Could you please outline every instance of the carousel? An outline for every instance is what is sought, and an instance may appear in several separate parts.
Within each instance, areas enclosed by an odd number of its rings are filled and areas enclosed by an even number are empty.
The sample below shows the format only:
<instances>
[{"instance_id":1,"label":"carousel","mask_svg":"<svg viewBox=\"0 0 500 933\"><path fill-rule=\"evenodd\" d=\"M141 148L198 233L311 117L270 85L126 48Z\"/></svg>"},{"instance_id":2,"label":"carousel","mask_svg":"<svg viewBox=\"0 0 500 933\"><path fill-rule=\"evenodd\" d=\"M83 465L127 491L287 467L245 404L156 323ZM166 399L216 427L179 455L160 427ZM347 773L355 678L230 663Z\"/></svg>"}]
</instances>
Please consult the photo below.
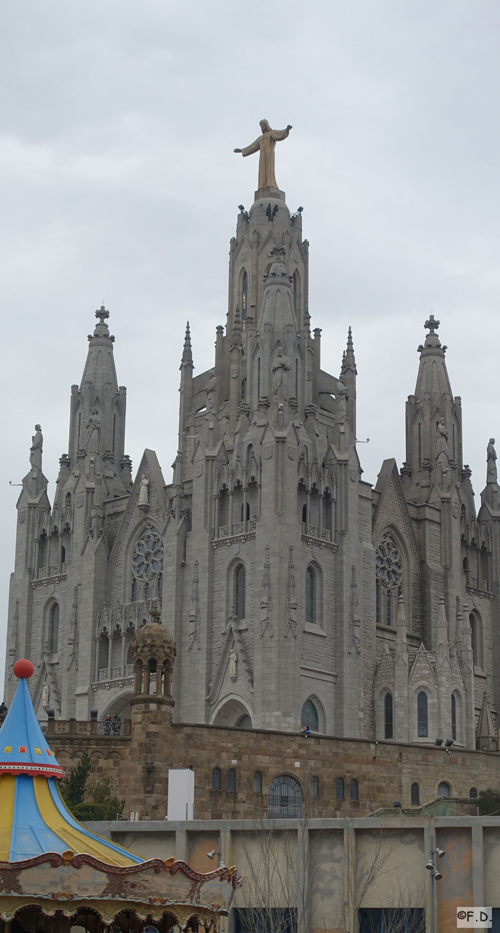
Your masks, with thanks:
<instances>
[{"instance_id":1,"label":"carousel","mask_svg":"<svg viewBox=\"0 0 500 933\"><path fill-rule=\"evenodd\" d=\"M20 681L12 705L0 730L0 933L102 933L110 929L112 933L169 933L174 930L214 933L218 930L220 917L228 915L236 890L242 882L235 869L222 866L206 874L193 871L186 863L172 858L144 860L126 849L88 830L71 815L60 794L58 784L64 774L38 725L26 681L33 674L33 666L29 660L18 660L12 669Z\"/></svg>"}]
</instances>

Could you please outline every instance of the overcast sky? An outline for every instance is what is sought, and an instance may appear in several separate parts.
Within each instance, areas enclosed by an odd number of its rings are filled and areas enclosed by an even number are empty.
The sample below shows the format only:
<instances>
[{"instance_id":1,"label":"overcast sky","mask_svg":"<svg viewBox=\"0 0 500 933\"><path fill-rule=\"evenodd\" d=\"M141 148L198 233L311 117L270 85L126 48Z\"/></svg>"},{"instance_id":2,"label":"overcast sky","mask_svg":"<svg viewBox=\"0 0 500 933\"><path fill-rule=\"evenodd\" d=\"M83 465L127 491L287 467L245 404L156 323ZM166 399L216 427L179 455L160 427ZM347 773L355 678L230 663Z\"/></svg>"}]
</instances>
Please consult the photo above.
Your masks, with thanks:
<instances>
[{"instance_id":1,"label":"overcast sky","mask_svg":"<svg viewBox=\"0 0 500 933\"><path fill-rule=\"evenodd\" d=\"M304 236L310 240L310 310L313 326L323 328L323 367L337 375L349 324L353 329L358 369L358 437L371 440L359 448L365 479L374 483L383 458L404 459L404 402L414 387L424 322L431 310L439 319L454 393L463 399L465 461L471 464L476 494L484 487L486 440L500 434L499 381L499 249L500 5L497 0L288 0L287 4L256 0L4 0L0 7L0 142L2 370L0 510L4 520L1 538L0 639L3 654L9 574L13 570L16 487L29 468L29 449L35 422L41 422L45 439L43 466L52 496L60 455L67 450L70 385L80 381L95 310L104 301L110 311L119 383L128 386L127 449L136 466L145 447L156 449L168 483L176 450L179 364L186 319L191 321L196 372L211 366L216 325L226 322L228 242L234 231L238 204L250 205L257 182L257 156L244 160L232 151L255 140L263 116L276 128L294 125L289 139L277 147L277 179L291 209L304 205Z\"/></svg>"}]
</instances>

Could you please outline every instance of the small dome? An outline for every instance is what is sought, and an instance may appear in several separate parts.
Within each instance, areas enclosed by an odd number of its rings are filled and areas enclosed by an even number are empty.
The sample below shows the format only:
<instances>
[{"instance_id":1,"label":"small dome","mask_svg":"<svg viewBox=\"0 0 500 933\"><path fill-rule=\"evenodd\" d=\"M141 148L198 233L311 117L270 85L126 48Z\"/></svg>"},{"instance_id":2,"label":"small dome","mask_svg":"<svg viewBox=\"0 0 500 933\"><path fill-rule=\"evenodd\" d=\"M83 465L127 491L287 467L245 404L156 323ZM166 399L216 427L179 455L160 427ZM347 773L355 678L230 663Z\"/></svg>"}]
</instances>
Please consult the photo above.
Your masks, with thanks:
<instances>
[{"instance_id":1,"label":"small dome","mask_svg":"<svg viewBox=\"0 0 500 933\"><path fill-rule=\"evenodd\" d=\"M168 628L159 622L148 622L140 628L132 643L133 650L145 647L154 646L163 646L168 647L172 646L174 642L172 634Z\"/></svg>"},{"instance_id":2,"label":"small dome","mask_svg":"<svg viewBox=\"0 0 500 933\"><path fill-rule=\"evenodd\" d=\"M141 627L137 633L131 644L132 651L135 659L146 661L153 658L160 662L164 662L168 660L172 663L176 653L176 650L172 634L169 629L160 622L160 612L156 609L152 609L151 614L152 620Z\"/></svg>"}]
</instances>

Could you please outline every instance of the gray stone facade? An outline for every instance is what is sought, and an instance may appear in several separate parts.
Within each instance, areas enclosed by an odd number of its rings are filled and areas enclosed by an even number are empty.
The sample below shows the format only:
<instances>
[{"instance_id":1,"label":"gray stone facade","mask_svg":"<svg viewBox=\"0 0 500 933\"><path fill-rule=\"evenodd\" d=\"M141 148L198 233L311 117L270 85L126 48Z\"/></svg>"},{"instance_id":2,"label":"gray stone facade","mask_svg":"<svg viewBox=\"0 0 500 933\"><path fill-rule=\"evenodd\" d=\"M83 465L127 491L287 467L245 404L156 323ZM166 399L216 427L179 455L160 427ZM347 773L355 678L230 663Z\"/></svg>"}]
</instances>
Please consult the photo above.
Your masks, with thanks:
<instances>
[{"instance_id":1,"label":"gray stone facade","mask_svg":"<svg viewBox=\"0 0 500 933\"><path fill-rule=\"evenodd\" d=\"M130 642L156 605L178 646L173 685L174 721L298 731L303 723L332 736L432 743L438 734L471 748L497 748L496 713L500 690L499 663L500 500L493 443L489 446L487 484L476 516L469 468L463 463L461 401L453 396L435 320L428 319L414 394L409 396L406 411L406 460L399 472L393 459L384 460L375 488L363 480L356 444L356 365L350 329L338 377L321 369L321 330L311 330L308 303L308 242L302 238L302 214L289 214L283 191L260 190L249 213L241 208L230 250L227 326L217 326L215 360L211 371L195 375L188 325L181 362L179 440L171 484L165 484L155 453L146 449L133 482L130 459L124 455L126 390L117 383L106 311L100 308L80 386L72 386L68 453L62 456L54 503L49 502L40 454L34 456L19 499L15 572L12 577L7 652L7 703L16 689L11 666L16 657L29 656L38 666L30 684L39 715L50 705L58 717L87 719L91 708L128 717L133 684Z\"/></svg>"}]
</instances>

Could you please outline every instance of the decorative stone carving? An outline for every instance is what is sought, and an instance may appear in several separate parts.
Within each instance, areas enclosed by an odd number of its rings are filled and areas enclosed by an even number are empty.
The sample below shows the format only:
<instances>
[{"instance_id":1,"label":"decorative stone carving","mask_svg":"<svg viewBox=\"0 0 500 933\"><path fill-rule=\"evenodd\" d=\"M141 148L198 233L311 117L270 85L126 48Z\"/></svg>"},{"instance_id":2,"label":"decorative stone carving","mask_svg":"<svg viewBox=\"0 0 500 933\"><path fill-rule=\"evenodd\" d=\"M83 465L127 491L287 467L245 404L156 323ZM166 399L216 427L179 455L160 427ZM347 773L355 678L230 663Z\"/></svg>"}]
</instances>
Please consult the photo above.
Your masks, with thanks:
<instances>
[{"instance_id":1,"label":"decorative stone carving","mask_svg":"<svg viewBox=\"0 0 500 933\"><path fill-rule=\"evenodd\" d=\"M209 377L209 381L205 387L205 389L207 396L207 401L206 406L207 412L214 412L217 406L216 402L217 398L217 379L214 372L210 372Z\"/></svg>"},{"instance_id":2,"label":"decorative stone carving","mask_svg":"<svg viewBox=\"0 0 500 933\"><path fill-rule=\"evenodd\" d=\"M235 650L233 645L230 652L229 656L230 678L234 683L237 679L237 666L238 656Z\"/></svg>"},{"instance_id":3,"label":"decorative stone carving","mask_svg":"<svg viewBox=\"0 0 500 933\"><path fill-rule=\"evenodd\" d=\"M497 465L496 463L497 457L495 449L495 438L490 438L487 448L487 484L497 483L498 478L497 473Z\"/></svg>"},{"instance_id":4,"label":"decorative stone carving","mask_svg":"<svg viewBox=\"0 0 500 933\"><path fill-rule=\"evenodd\" d=\"M270 548L268 544L265 549L265 555L262 586L260 627L260 636L263 637L267 629L271 637L273 636L272 623L272 599L270 585Z\"/></svg>"},{"instance_id":5,"label":"decorative stone carving","mask_svg":"<svg viewBox=\"0 0 500 933\"><path fill-rule=\"evenodd\" d=\"M151 524L148 525L137 541L133 551L132 562L133 573L136 578L150 583L162 570L163 564L163 543L159 530Z\"/></svg>"},{"instance_id":6,"label":"decorative stone carving","mask_svg":"<svg viewBox=\"0 0 500 933\"><path fill-rule=\"evenodd\" d=\"M139 497L138 504L140 508L147 509L149 508L149 481L147 478L145 473L142 473L139 491Z\"/></svg>"},{"instance_id":7,"label":"decorative stone carving","mask_svg":"<svg viewBox=\"0 0 500 933\"><path fill-rule=\"evenodd\" d=\"M444 419L440 417L436 427L436 434L437 438L436 443L436 464L441 464L445 469L448 465L449 461L448 432L445 425Z\"/></svg>"},{"instance_id":8,"label":"decorative stone carving","mask_svg":"<svg viewBox=\"0 0 500 933\"><path fill-rule=\"evenodd\" d=\"M43 708L45 709L49 706L50 690L49 685L45 682L42 687L41 696L41 703Z\"/></svg>"},{"instance_id":9,"label":"decorative stone carving","mask_svg":"<svg viewBox=\"0 0 500 933\"><path fill-rule=\"evenodd\" d=\"M32 438L32 445L30 449L30 462L33 470L42 470L43 436L40 424L35 424L35 434Z\"/></svg>"},{"instance_id":10,"label":"decorative stone carving","mask_svg":"<svg viewBox=\"0 0 500 933\"><path fill-rule=\"evenodd\" d=\"M291 363L284 353L283 348L279 347L276 355L272 362L273 384L273 394L276 399L283 399L285 396L285 382L286 378L285 373L291 370Z\"/></svg>"},{"instance_id":11,"label":"decorative stone carving","mask_svg":"<svg viewBox=\"0 0 500 933\"><path fill-rule=\"evenodd\" d=\"M87 453L91 455L99 453L101 422L98 410L94 407L86 423L87 435Z\"/></svg>"},{"instance_id":12,"label":"decorative stone carving","mask_svg":"<svg viewBox=\"0 0 500 933\"><path fill-rule=\"evenodd\" d=\"M293 557L293 547L289 547L288 578L288 589L286 603L286 613L285 636L286 638L290 631L295 639L297 636L297 603L295 593L294 560Z\"/></svg>"},{"instance_id":13,"label":"decorative stone carving","mask_svg":"<svg viewBox=\"0 0 500 933\"><path fill-rule=\"evenodd\" d=\"M403 564L402 559L394 539L390 533L386 532L383 536L376 550L376 575L378 580L387 588L392 588L399 585L401 581L403 573Z\"/></svg>"}]
</instances>

